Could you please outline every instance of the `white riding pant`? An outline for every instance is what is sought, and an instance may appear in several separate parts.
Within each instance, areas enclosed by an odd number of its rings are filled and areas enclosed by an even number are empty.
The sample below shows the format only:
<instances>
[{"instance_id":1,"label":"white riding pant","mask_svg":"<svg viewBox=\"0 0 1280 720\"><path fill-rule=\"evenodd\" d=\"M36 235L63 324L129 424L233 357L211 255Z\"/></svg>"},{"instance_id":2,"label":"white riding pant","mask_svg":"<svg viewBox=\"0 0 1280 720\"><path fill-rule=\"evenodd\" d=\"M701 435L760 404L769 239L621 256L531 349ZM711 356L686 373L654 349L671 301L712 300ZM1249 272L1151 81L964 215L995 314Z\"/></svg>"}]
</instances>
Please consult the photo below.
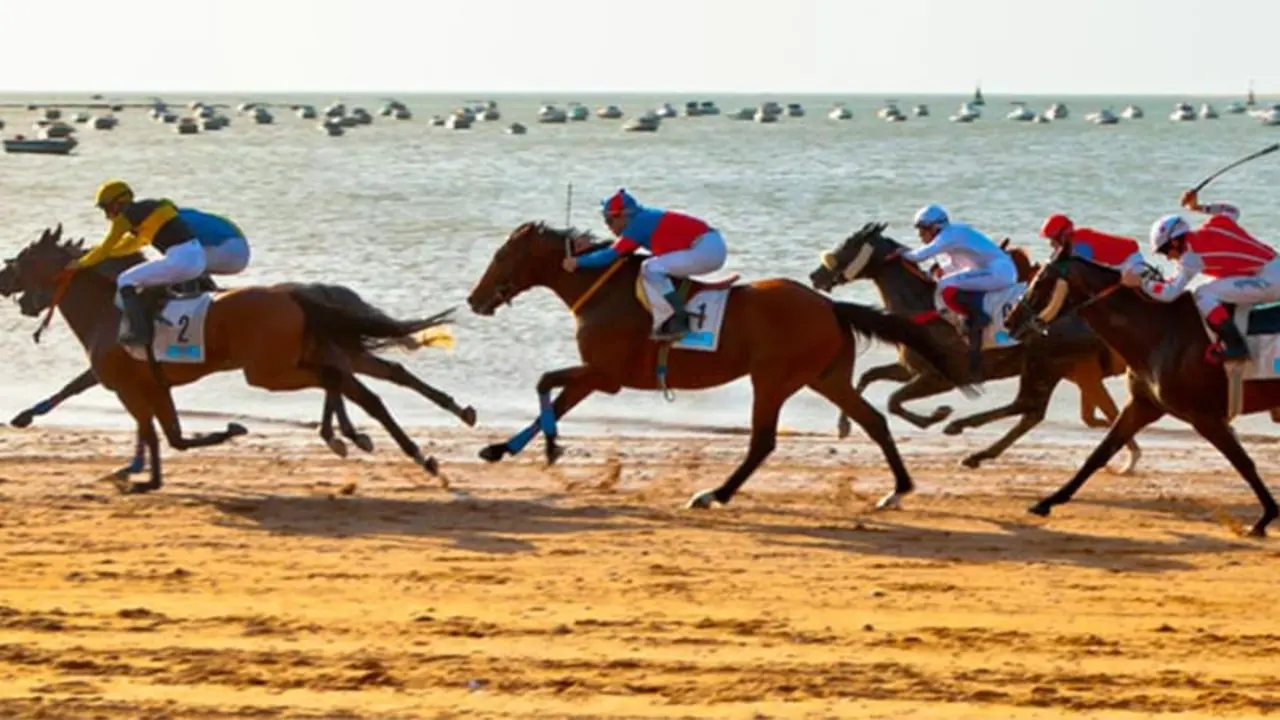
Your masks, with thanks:
<instances>
[{"instance_id":1,"label":"white riding pant","mask_svg":"<svg viewBox=\"0 0 1280 720\"><path fill-rule=\"evenodd\" d=\"M727 247L721 234L715 229L707 231L694 241L690 248L648 258L641 265L642 287L652 310L654 329L659 328L675 311L664 296L675 290L671 277L684 278L710 273L722 268L727 259Z\"/></svg>"},{"instance_id":2,"label":"white riding pant","mask_svg":"<svg viewBox=\"0 0 1280 720\"><path fill-rule=\"evenodd\" d=\"M196 279L206 273L223 275L240 273L248 265L250 254L247 240L238 237L224 240L219 245L206 247L195 239L170 247L161 257L133 266L118 276L117 287L151 287L171 285Z\"/></svg>"},{"instance_id":3,"label":"white riding pant","mask_svg":"<svg viewBox=\"0 0 1280 720\"><path fill-rule=\"evenodd\" d=\"M1280 301L1280 258L1269 262L1261 267L1255 276L1243 276L1220 278L1196 287L1193 291L1193 295L1202 314L1206 315L1217 305L1224 302L1237 305L1252 306Z\"/></svg>"},{"instance_id":4,"label":"white riding pant","mask_svg":"<svg viewBox=\"0 0 1280 720\"><path fill-rule=\"evenodd\" d=\"M1011 259L1004 257L989 264L983 268L967 269L944 276L937 283L935 294L935 306L942 311L949 310L943 299L943 292L949 288L966 291L987 292L1002 290L1017 283L1017 270Z\"/></svg>"}]
</instances>

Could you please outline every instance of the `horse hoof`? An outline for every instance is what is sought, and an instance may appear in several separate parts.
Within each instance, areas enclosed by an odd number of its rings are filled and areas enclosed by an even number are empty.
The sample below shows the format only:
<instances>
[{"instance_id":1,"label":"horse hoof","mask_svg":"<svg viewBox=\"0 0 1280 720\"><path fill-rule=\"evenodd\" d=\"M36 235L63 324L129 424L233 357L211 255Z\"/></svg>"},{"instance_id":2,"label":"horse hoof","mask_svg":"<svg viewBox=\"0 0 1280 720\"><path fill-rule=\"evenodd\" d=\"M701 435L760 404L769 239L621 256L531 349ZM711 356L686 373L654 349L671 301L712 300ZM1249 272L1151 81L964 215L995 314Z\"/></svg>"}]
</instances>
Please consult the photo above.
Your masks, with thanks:
<instances>
[{"instance_id":1,"label":"horse hoof","mask_svg":"<svg viewBox=\"0 0 1280 720\"><path fill-rule=\"evenodd\" d=\"M476 411L473 407L469 406L462 410L459 416L462 421L465 424L470 427L474 427L477 421L477 415Z\"/></svg>"},{"instance_id":2,"label":"horse hoof","mask_svg":"<svg viewBox=\"0 0 1280 720\"><path fill-rule=\"evenodd\" d=\"M247 435L248 431L246 427L238 423L228 423L226 430L227 435L232 438L240 436Z\"/></svg>"},{"instance_id":3,"label":"horse hoof","mask_svg":"<svg viewBox=\"0 0 1280 720\"><path fill-rule=\"evenodd\" d=\"M838 439L845 439L850 435L852 430L851 423L847 418L842 417L838 423L837 428L837 435Z\"/></svg>"},{"instance_id":4,"label":"horse hoof","mask_svg":"<svg viewBox=\"0 0 1280 720\"><path fill-rule=\"evenodd\" d=\"M710 509L719 503L713 490L706 490L694 494L688 502L686 506L687 509L696 509L701 510Z\"/></svg>"},{"instance_id":5,"label":"horse hoof","mask_svg":"<svg viewBox=\"0 0 1280 720\"><path fill-rule=\"evenodd\" d=\"M1261 524L1256 524L1249 530L1248 535L1250 537L1259 538L1263 538L1267 537L1266 526Z\"/></svg>"},{"instance_id":6,"label":"horse hoof","mask_svg":"<svg viewBox=\"0 0 1280 720\"><path fill-rule=\"evenodd\" d=\"M901 510L901 496L896 492L890 492L874 505L876 510Z\"/></svg>"},{"instance_id":7,"label":"horse hoof","mask_svg":"<svg viewBox=\"0 0 1280 720\"><path fill-rule=\"evenodd\" d=\"M951 406L944 406L946 405L936 408L931 417L932 421L936 423L945 420L951 416L954 410Z\"/></svg>"},{"instance_id":8,"label":"horse hoof","mask_svg":"<svg viewBox=\"0 0 1280 720\"><path fill-rule=\"evenodd\" d=\"M27 410L20 413L9 422L11 426L19 428L24 428L29 426L33 422L35 415L34 411Z\"/></svg>"},{"instance_id":9,"label":"horse hoof","mask_svg":"<svg viewBox=\"0 0 1280 720\"><path fill-rule=\"evenodd\" d=\"M373 443L371 439L368 435L361 433L356 433L351 438L352 442L361 450L368 453L373 451Z\"/></svg>"},{"instance_id":10,"label":"horse hoof","mask_svg":"<svg viewBox=\"0 0 1280 720\"><path fill-rule=\"evenodd\" d=\"M1028 512L1031 514L1042 517L1048 517L1050 514L1052 506L1043 501L1042 501L1028 508Z\"/></svg>"},{"instance_id":11,"label":"horse hoof","mask_svg":"<svg viewBox=\"0 0 1280 720\"><path fill-rule=\"evenodd\" d=\"M975 469L979 468L984 458L976 454L967 457L962 460L961 463L964 467L971 469Z\"/></svg>"},{"instance_id":12,"label":"horse hoof","mask_svg":"<svg viewBox=\"0 0 1280 720\"><path fill-rule=\"evenodd\" d=\"M505 443L496 443L485 447L479 453L479 457L487 462L492 463L500 461L507 454L508 450Z\"/></svg>"},{"instance_id":13,"label":"horse hoof","mask_svg":"<svg viewBox=\"0 0 1280 720\"><path fill-rule=\"evenodd\" d=\"M159 489L159 486L148 481L143 483L130 483L125 486L122 492L127 495L142 494L147 494Z\"/></svg>"},{"instance_id":14,"label":"horse hoof","mask_svg":"<svg viewBox=\"0 0 1280 720\"><path fill-rule=\"evenodd\" d=\"M325 438L326 443L331 451L338 456L345 459L348 455L348 450L344 441L337 437Z\"/></svg>"},{"instance_id":15,"label":"horse hoof","mask_svg":"<svg viewBox=\"0 0 1280 720\"><path fill-rule=\"evenodd\" d=\"M962 434L964 427L959 421L955 421L946 425L943 431L945 435L952 436L956 436Z\"/></svg>"},{"instance_id":16,"label":"horse hoof","mask_svg":"<svg viewBox=\"0 0 1280 720\"><path fill-rule=\"evenodd\" d=\"M439 475L439 463L433 456L429 456L424 459L419 458L419 463L427 473L434 477Z\"/></svg>"}]
</instances>

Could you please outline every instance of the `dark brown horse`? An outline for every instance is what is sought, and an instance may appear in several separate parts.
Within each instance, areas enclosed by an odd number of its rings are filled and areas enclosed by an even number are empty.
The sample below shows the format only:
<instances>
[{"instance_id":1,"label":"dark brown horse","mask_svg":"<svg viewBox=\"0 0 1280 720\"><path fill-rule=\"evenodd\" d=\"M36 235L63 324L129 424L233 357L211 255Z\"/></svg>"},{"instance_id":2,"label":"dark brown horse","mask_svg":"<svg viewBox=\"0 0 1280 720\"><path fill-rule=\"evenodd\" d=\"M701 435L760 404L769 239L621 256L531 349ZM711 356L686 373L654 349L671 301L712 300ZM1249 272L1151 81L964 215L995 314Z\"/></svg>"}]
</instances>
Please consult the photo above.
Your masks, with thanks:
<instances>
[{"instance_id":1,"label":"dark brown horse","mask_svg":"<svg viewBox=\"0 0 1280 720\"><path fill-rule=\"evenodd\" d=\"M1278 516L1277 504L1227 421L1227 377L1222 367L1205 359L1210 344L1191 293L1185 293L1170 303L1156 302L1120 284L1120 272L1071 255L1067 245L1037 277L1009 315L1009 327L1022 335L1032 335L1065 314L1078 314L1127 361L1130 399L1101 442L1068 483L1030 508L1031 513L1047 517L1054 506L1067 503L1088 479L1140 430L1168 414L1186 422L1223 454L1253 490L1264 512L1250 530L1253 536L1264 536L1267 526ZM1252 413L1280 408L1280 380L1257 380L1244 383L1243 413ZM1275 316L1276 309L1261 311Z\"/></svg>"},{"instance_id":2,"label":"dark brown horse","mask_svg":"<svg viewBox=\"0 0 1280 720\"><path fill-rule=\"evenodd\" d=\"M943 431L949 435L1012 416L1020 416L1019 422L989 447L964 458L963 465L973 468L1000 455L1044 419L1053 391L1064 378L1074 383L1081 390L1081 419L1087 427L1106 427L1120 412L1103 384L1103 378L1124 372L1124 362L1077 318L1056 323L1048 336L1032 338L1012 346L986 349L981 353L982 377L988 379L1019 378L1019 390L1014 400L1007 405L952 421ZM821 265L810 274L810 281L823 292L853 280L868 279L875 284L887 309L897 315L916 316L934 309L935 281L898 254L905 247L882 233L887 224L869 222L849 237L834 252L823 252ZM953 390L951 381L935 372L909 349L903 348L897 362L869 369L857 381L859 393L876 380L892 380L907 383L889 395L888 410L923 429L949 417L953 410L948 406L937 407L930 416L920 416L904 408L903 403ZM952 324L938 317L924 324L939 345L958 361L969 354L968 344ZM1004 246L1018 268L1020 282L1028 282L1037 269L1022 248L1007 249L1007 239ZM1137 442L1129 441L1130 460L1121 473L1132 473L1141 455ZM1095 409L1101 409L1107 420L1095 418Z\"/></svg>"},{"instance_id":3,"label":"dark brown horse","mask_svg":"<svg viewBox=\"0 0 1280 720\"><path fill-rule=\"evenodd\" d=\"M790 279L769 279L731 288L716 352L671 349L667 386L673 389L707 389L749 375L754 393L749 450L741 465L718 488L695 493L688 507L701 508L728 501L775 448L779 413L786 400L807 386L847 413L879 445L895 477L895 490L880 501L879 507L897 506L900 497L912 491L913 485L883 415L870 406L850 384L855 354L855 334L906 345L963 384L959 369L947 370L947 360L925 331L905 319L854 303L838 303ZM487 316L529 288L549 287L577 317L577 344L583 364L545 373L536 385L542 409L539 420L506 442L484 448L480 456L491 463L521 451L540 430L545 435L548 462L553 464L561 452L557 442L556 421L594 392L616 393L623 388L659 390L656 372L659 344L650 339L651 317L635 296L642 257L623 257L607 269L566 272L560 267L567 253L582 254L590 237L577 231L553 229L542 223L528 222L517 227L499 249L467 299L474 312ZM553 402L549 394L554 388L563 388Z\"/></svg>"},{"instance_id":4,"label":"dark brown horse","mask_svg":"<svg viewBox=\"0 0 1280 720\"><path fill-rule=\"evenodd\" d=\"M408 347L429 346L439 328L450 322L448 312L422 320L394 320L343 286L312 284L284 284L241 288L216 295L205 320L205 362L173 364L135 360L115 339L121 316L113 301L117 273L145 259L140 253L104 263L72 275L58 308L88 353L94 376L108 389L114 391L138 424L138 437L150 453L150 481L123 485L134 464L116 474L123 492L147 492L161 488L162 482L158 440L153 421L159 422L171 447L181 450L220 444L247 431L233 422L224 431L189 437L183 435L169 388L190 383L214 372L240 369L251 385L274 391L317 387L326 390L325 424L336 414L345 435L357 440L339 398L351 399L386 428L407 455L433 475L439 472L434 458L425 457L392 417L378 397L354 376L357 371L380 378L408 372L372 354L373 350L390 345ZM67 262L83 253L82 242L61 242L61 226L54 232L47 231L5 264L0 283L10 294L20 293L19 304L24 314L35 316L54 302L55 287Z\"/></svg>"}]
</instances>

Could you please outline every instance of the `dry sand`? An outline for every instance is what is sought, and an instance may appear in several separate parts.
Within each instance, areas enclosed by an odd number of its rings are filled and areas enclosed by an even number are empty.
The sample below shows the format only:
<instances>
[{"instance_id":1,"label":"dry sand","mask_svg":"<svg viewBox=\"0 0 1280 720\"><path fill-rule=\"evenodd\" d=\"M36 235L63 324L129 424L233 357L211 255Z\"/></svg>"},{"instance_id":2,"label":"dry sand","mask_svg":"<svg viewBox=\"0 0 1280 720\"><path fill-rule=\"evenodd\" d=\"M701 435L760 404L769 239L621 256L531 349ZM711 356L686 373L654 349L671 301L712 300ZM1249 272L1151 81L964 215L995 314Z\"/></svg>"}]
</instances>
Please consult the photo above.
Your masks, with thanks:
<instances>
[{"instance_id":1,"label":"dry sand","mask_svg":"<svg viewBox=\"0 0 1280 720\"><path fill-rule=\"evenodd\" d=\"M1246 488L1202 442L1181 453L1150 447L1139 477L1099 476L1075 501L1044 521L1023 512L1030 499L1066 478L1085 452L1026 444L986 471L957 470L958 448L901 441L921 488L900 511L876 514L867 508L890 484L878 452L859 441L792 436L731 506L701 513L679 509L691 491L717 484L743 451L744 437L573 440L563 465L549 472L539 465L540 441L518 460L487 467L471 460L492 432L438 434L432 448L468 499L428 487L381 433L374 454L337 459L308 431L257 432L219 449L167 454L168 486L154 496L121 496L94 479L119 464L131 443L121 434L75 430L0 430L0 716L30 718L416 718L420 717L993 718L1254 716L1280 711L1280 542L1239 539L1225 517L1251 522L1258 511ZM1260 468L1274 470L1280 447L1251 440Z\"/></svg>"}]
</instances>

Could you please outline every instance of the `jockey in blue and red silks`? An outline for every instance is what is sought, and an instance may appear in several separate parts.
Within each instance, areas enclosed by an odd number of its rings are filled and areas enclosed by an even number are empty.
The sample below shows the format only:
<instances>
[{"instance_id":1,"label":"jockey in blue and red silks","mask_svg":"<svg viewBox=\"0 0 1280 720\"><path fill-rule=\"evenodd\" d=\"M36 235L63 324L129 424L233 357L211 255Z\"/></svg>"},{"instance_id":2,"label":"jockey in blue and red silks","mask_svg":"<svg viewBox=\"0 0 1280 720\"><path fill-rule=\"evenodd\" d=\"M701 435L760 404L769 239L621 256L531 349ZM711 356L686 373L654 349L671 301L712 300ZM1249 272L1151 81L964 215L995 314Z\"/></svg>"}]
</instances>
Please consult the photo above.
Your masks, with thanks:
<instances>
[{"instance_id":1,"label":"jockey in blue and red silks","mask_svg":"<svg viewBox=\"0 0 1280 720\"><path fill-rule=\"evenodd\" d=\"M688 313L671 280L710 273L722 268L727 258L726 244L720 232L702 220L683 213L642 206L623 188L602 202L602 212L607 225L617 238L614 244L579 257L566 258L564 268L571 272L578 268L599 268L607 266L621 255L643 248L653 254L641 264L642 286L651 308L654 324L653 340L677 340L690 330Z\"/></svg>"}]
</instances>

